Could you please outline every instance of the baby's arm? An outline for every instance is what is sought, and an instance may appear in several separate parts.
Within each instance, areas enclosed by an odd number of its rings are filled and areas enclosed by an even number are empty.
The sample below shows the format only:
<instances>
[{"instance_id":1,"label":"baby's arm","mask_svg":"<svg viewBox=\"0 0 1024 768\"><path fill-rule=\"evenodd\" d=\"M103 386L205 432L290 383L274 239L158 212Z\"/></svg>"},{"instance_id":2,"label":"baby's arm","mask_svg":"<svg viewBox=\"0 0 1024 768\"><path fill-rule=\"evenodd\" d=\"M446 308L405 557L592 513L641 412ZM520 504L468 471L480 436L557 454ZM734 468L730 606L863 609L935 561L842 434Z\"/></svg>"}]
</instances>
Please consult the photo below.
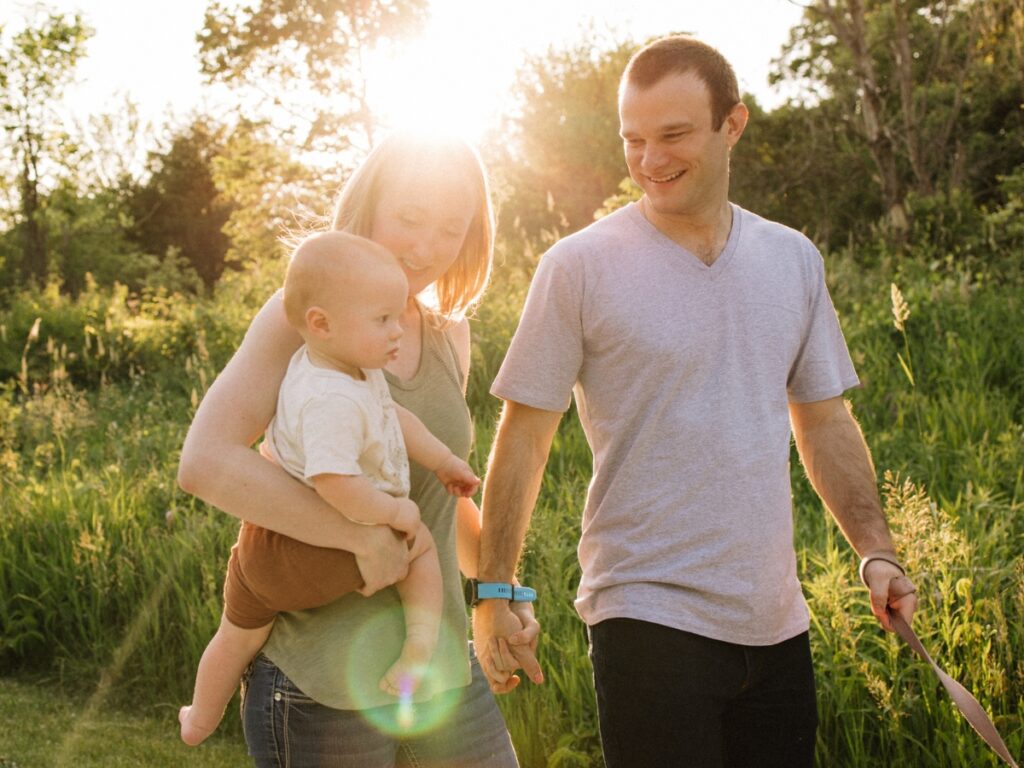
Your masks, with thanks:
<instances>
[{"instance_id":1,"label":"baby's arm","mask_svg":"<svg viewBox=\"0 0 1024 768\"><path fill-rule=\"evenodd\" d=\"M325 473L313 477L312 482L317 493L334 508L350 519L360 523L386 525L412 536L418 529L420 522L418 506L408 498L396 498L376 488L365 476Z\"/></svg>"},{"instance_id":2,"label":"baby's arm","mask_svg":"<svg viewBox=\"0 0 1024 768\"><path fill-rule=\"evenodd\" d=\"M480 480L465 461L454 455L447 446L432 434L418 417L396 403L395 406L408 454L410 458L436 474L451 495L467 497L472 496L479 488Z\"/></svg>"}]
</instances>

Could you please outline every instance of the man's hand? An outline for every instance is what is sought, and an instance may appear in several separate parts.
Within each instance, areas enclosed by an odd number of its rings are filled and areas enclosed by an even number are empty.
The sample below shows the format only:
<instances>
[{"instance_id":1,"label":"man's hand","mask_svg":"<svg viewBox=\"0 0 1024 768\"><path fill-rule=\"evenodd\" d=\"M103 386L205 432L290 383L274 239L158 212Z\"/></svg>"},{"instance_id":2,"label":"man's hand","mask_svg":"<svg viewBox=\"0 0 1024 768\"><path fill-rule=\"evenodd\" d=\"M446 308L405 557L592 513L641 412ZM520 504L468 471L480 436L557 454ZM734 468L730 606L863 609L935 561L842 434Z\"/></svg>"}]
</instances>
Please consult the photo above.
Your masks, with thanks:
<instances>
[{"instance_id":1,"label":"man's hand","mask_svg":"<svg viewBox=\"0 0 1024 768\"><path fill-rule=\"evenodd\" d=\"M878 559L867 563L864 572L864 579L869 587L871 610L886 631L894 631L889 612L900 614L908 626L912 626L912 619L917 606L916 588L912 581L896 566L884 560Z\"/></svg>"},{"instance_id":2,"label":"man's hand","mask_svg":"<svg viewBox=\"0 0 1024 768\"><path fill-rule=\"evenodd\" d=\"M356 562L365 585L358 592L367 597L381 589L392 585L406 577L409 565L409 547L405 538L391 527L383 525L366 526L362 533L365 538L365 545L360 552L355 553Z\"/></svg>"},{"instance_id":3,"label":"man's hand","mask_svg":"<svg viewBox=\"0 0 1024 768\"><path fill-rule=\"evenodd\" d=\"M481 480L467 463L453 454L449 455L435 471L435 474L450 494L455 496L470 497L476 493L480 486Z\"/></svg>"},{"instance_id":4,"label":"man's hand","mask_svg":"<svg viewBox=\"0 0 1024 768\"><path fill-rule=\"evenodd\" d=\"M473 614L473 627L474 647L482 668L493 692L499 694L508 693L519 685L520 679L514 671L521 668L534 683L543 683L544 677L535 655L540 628L533 614L532 604L526 603L515 603L510 605L507 600L487 599L480 602L475 608Z\"/></svg>"}]
</instances>

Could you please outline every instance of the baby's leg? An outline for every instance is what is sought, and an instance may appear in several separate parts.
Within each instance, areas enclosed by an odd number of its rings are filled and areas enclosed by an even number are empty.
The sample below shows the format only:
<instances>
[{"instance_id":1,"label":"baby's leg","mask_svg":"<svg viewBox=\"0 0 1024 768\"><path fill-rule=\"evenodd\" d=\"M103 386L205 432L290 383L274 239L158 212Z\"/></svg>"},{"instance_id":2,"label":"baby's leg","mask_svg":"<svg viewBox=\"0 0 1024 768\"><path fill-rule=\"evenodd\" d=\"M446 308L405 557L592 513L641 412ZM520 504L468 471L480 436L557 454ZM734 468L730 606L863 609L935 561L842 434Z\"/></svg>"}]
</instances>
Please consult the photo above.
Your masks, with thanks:
<instances>
[{"instance_id":1,"label":"baby's leg","mask_svg":"<svg viewBox=\"0 0 1024 768\"><path fill-rule=\"evenodd\" d=\"M437 644L443 601L443 588L439 563L433 539L426 527L421 524L411 555L411 560L407 577L396 585L402 601L406 628L406 636L400 657L380 681L380 689L397 696L408 696L414 692L422 680Z\"/></svg>"},{"instance_id":2,"label":"baby's leg","mask_svg":"<svg viewBox=\"0 0 1024 768\"><path fill-rule=\"evenodd\" d=\"M217 727L246 667L264 645L270 633L273 623L253 629L244 629L231 623L226 617L222 617L220 625L215 635L204 651L198 669L192 705L181 707L179 714L182 741L195 747L208 737Z\"/></svg>"}]
</instances>

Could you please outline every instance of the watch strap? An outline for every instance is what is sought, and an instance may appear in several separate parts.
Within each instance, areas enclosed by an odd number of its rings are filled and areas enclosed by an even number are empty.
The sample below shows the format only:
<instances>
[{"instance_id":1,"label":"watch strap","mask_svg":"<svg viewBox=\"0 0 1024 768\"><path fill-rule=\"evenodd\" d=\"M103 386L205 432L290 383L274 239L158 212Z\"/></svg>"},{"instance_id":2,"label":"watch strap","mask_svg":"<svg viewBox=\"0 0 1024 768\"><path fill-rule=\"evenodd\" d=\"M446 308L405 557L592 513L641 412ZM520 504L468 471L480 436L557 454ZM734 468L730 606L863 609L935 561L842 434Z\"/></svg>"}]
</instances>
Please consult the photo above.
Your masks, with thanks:
<instances>
[{"instance_id":1,"label":"watch strap","mask_svg":"<svg viewBox=\"0 0 1024 768\"><path fill-rule=\"evenodd\" d=\"M506 582L482 582L471 578L468 583L468 593L471 604L475 604L479 601L485 599L503 599L515 602L532 602L536 600L537 594L533 588L513 584Z\"/></svg>"}]
</instances>

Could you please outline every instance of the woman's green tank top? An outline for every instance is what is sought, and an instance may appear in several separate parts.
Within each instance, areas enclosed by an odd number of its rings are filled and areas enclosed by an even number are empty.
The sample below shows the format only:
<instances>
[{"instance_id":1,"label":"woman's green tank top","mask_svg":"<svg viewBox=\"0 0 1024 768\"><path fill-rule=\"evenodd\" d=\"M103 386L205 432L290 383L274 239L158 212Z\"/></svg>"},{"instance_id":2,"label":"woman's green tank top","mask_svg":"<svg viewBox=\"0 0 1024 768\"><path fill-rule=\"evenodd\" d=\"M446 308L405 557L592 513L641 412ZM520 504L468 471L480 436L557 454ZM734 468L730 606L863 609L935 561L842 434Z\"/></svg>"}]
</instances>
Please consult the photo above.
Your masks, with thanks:
<instances>
[{"instance_id":1,"label":"woman's green tank top","mask_svg":"<svg viewBox=\"0 0 1024 768\"><path fill-rule=\"evenodd\" d=\"M271 636L263 651L301 690L321 704L339 709L356 710L397 703L395 698L378 690L379 680L399 656L404 636L404 617L397 591L391 586L368 598L353 593L327 606L308 611L278 614ZM419 505L422 519L433 535L440 561L444 590L443 614L439 641L429 674L413 698L422 702L442 691L470 684L467 616L456 555L455 528L455 497L449 495L434 474L411 461L411 499ZM394 400L420 418L428 429L459 456L467 457L472 442L472 421L463 395L462 376L450 335L433 327L424 316L422 323L422 355L419 369L411 379L402 381L386 373Z\"/></svg>"}]
</instances>

